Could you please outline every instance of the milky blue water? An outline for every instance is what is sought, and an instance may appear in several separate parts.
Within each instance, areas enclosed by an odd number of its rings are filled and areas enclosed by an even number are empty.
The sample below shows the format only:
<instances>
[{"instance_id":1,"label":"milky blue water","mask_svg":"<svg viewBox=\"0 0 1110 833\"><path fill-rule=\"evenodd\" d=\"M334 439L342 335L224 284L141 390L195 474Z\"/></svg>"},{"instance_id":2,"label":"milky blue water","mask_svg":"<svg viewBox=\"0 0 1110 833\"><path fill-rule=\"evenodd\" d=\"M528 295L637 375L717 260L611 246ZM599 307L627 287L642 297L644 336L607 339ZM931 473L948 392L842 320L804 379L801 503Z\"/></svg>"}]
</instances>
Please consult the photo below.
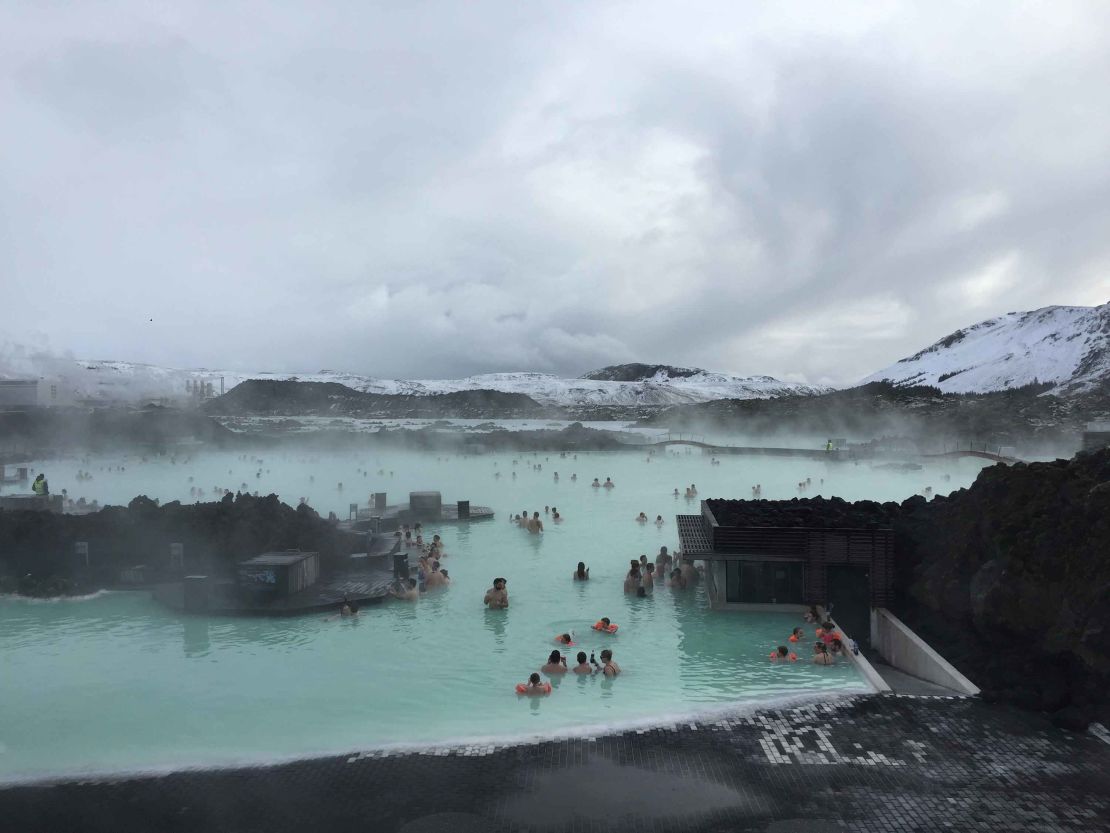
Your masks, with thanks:
<instances>
[{"instance_id":1,"label":"milky blue water","mask_svg":"<svg viewBox=\"0 0 1110 833\"><path fill-rule=\"evenodd\" d=\"M796 615L710 612L703 591L656 590L648 599L625 596L621 584L629 559L677 545L674 514L699 511L696 501L672 498L672 490L696 482L701 496L744 496L759 482L765 497L796 497L800 480L811 478L809 493L899 500L929 485L943 492L970 483L980 466L964 463L904 475L821 461L731 459L713 465L699 454L671 453L647 461L643 453L520 456L447 457L410 452L335 455L268 455L261 463L230 454L148 459L139 456L39 461L54 490L121 503L141 492L164 501L189 498L189 488L248 487L345 515L348 505L382 489L399 500L415 489L440 489L446 501L462 498L495 508L495 520L434 529L444 536L453 587L413 604L393 601L363 610L357 619L325 621L319 614L282 620L187 617L163 609L142 592L109 593L82 600L40 601L0 597L0 780L54 774L226 764L377 747L472 739L501 739L670 721L681 715L802 694L834 695L866 688L851 666L773 665L766 657L799 624ZM625 671L619 678L553 677L554 693L544 698L519 698L512 689L545 661L557 632L572 631L587 652L609 647ZM508 577L511 607L504 611L485 611L481 598L495 575ZM532 536L507 521L510 513L537 509L547 524L543 535ZM621 626L615 636L596 634L588 626L605 615ZM570 575L580 559L591 567L590 582L572 583ZM662 527L633 521L639 511L666 519ZM594 476L617 482L611 491L590 488ZM554 504L566 519L553 524L543 508ZM93 480L76 480L77 470L90 471Z\"/></svg>"}]
</instances>

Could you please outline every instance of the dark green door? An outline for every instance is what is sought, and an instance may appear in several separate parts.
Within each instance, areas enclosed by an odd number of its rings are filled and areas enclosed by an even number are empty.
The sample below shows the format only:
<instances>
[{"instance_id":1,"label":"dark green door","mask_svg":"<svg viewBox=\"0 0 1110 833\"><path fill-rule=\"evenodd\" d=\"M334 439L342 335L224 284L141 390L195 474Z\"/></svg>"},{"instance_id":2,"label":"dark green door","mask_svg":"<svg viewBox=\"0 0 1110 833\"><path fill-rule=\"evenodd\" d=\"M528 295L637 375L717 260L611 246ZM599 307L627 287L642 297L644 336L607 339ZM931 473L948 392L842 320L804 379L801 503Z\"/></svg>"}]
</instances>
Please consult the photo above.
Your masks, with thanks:
<instances>
[{"instance_id":1,"label":"dark green door","mask_svg":"<svg viewBox=\"0 0 1110 833\"><path fill-rule=\"evenodd\" d=\"M869 646L870 626L870 580L868 567L836 565L827 567L827 591L828 603L832 606L831 614L837 625L862 648Z\"/></svg>"}]
</instances>

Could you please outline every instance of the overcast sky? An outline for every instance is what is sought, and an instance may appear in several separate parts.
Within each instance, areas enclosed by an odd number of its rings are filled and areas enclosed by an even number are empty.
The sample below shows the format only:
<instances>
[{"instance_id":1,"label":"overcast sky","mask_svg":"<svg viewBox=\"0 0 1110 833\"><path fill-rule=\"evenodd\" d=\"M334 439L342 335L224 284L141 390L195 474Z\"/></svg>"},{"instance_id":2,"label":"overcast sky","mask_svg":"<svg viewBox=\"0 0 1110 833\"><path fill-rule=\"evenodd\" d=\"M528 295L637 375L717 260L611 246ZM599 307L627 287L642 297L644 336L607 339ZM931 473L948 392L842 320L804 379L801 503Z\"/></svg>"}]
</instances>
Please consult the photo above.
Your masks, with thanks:
<instances>
[{"instance_id":1,"label":"overcast sky","mask_svg":"<svg viewBox=\"0 0 1110 833\"><path fill-rule=\"evenodd\" d=\"M327 367L384 376L441 377L519 368L571 374L626 361L666 362L815 382L850 383L962 326L1003 312L1056 304L1094 305L1110 300L1110 3L779 3L405 2L387 3L20 3L0 4L0 341L31 343L89 358L120 358L177 366L313 371Z\"/></svg>"}]
</instances>

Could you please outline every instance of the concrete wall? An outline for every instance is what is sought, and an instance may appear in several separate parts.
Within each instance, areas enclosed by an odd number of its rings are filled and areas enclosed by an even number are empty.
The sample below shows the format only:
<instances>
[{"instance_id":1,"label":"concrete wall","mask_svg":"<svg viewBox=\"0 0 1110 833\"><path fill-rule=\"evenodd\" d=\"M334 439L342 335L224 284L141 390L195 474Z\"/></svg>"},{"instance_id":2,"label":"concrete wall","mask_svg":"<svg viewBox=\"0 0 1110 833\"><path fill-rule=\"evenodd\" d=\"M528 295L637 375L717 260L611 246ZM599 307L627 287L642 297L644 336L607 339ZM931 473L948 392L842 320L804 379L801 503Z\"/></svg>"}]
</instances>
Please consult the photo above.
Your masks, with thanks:
<instances>
[{"instance_id":1,"label":"concrete wall","mask_svg":"<svg viewBox=\"0 0 1110 833\"><path fill-rule=\"evenodd\" d=\"M857 654L848 649L844 655L848 662L853 665L864 680L875 692L880 693L890 692L891 688L870 663L862 652ZM858 639L854 639L852 635L839 626L834 617L832 620L846 640L846 648L854 642L858 643ZM817 606L821 621L825 621L830 616L823 606ZM808 610L808 606L803 606L802 611Z\"/></svg>"},{"instance_id":2,"label":"concrete wall","mask_svg":"<svg viewBox=\"0 0 1110 833\"><path fill-rule=\"evenodd\" d=\"M893 667L913 676L968 695L977 695L980 690L887 609L877 608L871 611L871 646Z\"/></svg>"},{"instance_id":3,"label":"concrete wall","mask_svg":"<svg viewBox=\"0 0 1110 833\"><path fill-rule=\"evenodd\" d=\"M36 407L38 403L38 380L0 380L0 410L17 410Z\"/></svg>"},{"instance_id":4,"label":"concrete wall","mask_svg":"<svg viewBox=\"0 0 1110 833\"><path fill-rule=\"evenodd\" d=\"M722 609L726 608L725 595L725 567L723 561L717 560L707 560L702 563L705 565L704 578L706 582L707 594L709 598L711 609Z\"/></svg>"},{"instance_id":5,"label":"concrete wall","mask_svg":"<svg viewBox=\"0 0 1110 833\"><path fill-rule=\"evenodd\" d=\"M48 511L58 513L63 512L63 498L61 494L52 494L45 496L40 496L32 494L12 494L0 496L0 509L12 511Z\"/></svg>"},{"instance_id":6,"label":"concrete wall","mask_svg":"<svg viewBox=\"0 0 1110 833\"><path fill-rule=\"evenodd\" d=\"M0 380L0 410L24 410L36 407L68 406L73 404L73 396L69 385L56 378L45 378L37 380Z\"/></svg>"}]
</instances>

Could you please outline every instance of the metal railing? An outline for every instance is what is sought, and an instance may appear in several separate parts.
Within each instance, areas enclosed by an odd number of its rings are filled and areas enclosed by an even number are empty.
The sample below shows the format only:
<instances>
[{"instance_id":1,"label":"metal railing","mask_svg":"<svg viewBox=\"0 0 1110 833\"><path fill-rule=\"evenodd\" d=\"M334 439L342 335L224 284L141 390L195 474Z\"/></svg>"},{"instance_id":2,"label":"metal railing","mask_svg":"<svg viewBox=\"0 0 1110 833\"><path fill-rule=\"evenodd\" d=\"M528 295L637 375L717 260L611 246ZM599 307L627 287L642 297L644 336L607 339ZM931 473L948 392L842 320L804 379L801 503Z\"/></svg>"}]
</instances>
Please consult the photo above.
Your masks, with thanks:
<instances>
[{"instance_id":1,"label":"metal railing","mask_svg":"<svg viewBox=\"0 0 1110 833\"><path fill-rule=\"evenodd\" d=\"M621 438L621 442L628 445L662 445L670 443L688 443L705 444L705 435L683 432L669 432L665 434L657 435L638 434L626 433Z\"/></svg>"}]
</instances>

